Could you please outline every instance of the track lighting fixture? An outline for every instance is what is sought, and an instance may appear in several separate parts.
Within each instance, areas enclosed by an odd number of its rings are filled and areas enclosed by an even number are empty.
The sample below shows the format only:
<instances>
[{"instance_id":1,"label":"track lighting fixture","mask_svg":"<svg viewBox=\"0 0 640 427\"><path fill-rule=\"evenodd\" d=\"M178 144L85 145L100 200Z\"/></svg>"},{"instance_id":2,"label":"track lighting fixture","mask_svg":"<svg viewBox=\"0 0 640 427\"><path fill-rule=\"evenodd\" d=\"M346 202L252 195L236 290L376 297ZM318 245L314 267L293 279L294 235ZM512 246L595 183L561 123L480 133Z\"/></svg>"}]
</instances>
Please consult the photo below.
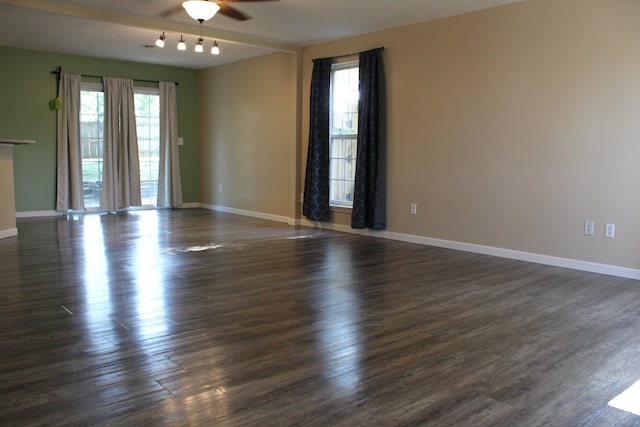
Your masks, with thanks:
<instances>
[{"instance_id":1,"label":"track lighting fixture","mask_svg":"<svg viewBox=\"0 0 640 427\"><path fill-rule=\"evenodd\" d=\"M201 32L194 47L194 51L201 54L204 50L204 44L205 40ZM164 31L155 42L155 46L162 48L166 45L167 38ZM182 33L179 40L177 44L177 48L179 51L183 51L187 50L187 44ZM220 55L220 49L217 40L215 40L212 45L211 50L211 55Z\"/></svg>"},{"instance_id":2,"label":"track lighting fixture","mask_svg":"<svg viewBox=\"0 0 640 427\"><path fill-rule=\"evenodd\" d=\"M220 50L217 41L214 41L214 42L211 49L211 54L215 55L219 55L220 54Z\"/></svg>"},{"instance_id":3,"label":"track lighting fixture","mask_svg":"<svg viewBox=\"0 0 640 427\"><path fill-rule=\"evenodd\" d=\"M156 41L155 44L158 47L163 48L165 44L166 37L164 32L162 32L162 33Z\"/></svg>"}]
</instances>

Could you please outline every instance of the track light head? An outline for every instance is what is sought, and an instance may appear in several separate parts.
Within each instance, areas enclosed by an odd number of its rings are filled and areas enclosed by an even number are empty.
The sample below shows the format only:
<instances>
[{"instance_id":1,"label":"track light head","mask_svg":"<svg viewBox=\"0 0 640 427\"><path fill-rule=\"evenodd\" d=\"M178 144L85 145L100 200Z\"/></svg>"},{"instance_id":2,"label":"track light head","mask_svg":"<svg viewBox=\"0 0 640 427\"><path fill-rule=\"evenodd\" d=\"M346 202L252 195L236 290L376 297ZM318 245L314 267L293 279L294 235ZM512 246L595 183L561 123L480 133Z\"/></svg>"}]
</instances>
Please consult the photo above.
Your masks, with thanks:
<instances>
[{"instance_id":1,"label":"track light head","mask_svg":"<svg viewBox=\"0 0 640 427\"><path fill-rule=\"evenodd\" d=\"M182 51L186 50L186 43L184 40L182 34L181 37L178 43L177 48L177 49Z\"/></svg>"},{"instance_id":2,"label":"track light head","mask_svg":"<svg viewBox=\"0 0 640 427\"><path fill-rule=\"evenodd\" d=\"M220 50L217 41L214 41L214 42L211 49L211 54L215 55L219 55L220 54Z\"/></svg>"},{"instance_id":3,"label":"track light head","mask_svg":"<svg viewBox=\"0 0 640 427\"><path fill-rule=\"evenodd\" d=\"M158 47L163 48L165 44L166 36L165 38L165 33L163 32L156 41L155 44Z\"/></svg>"}]
</instances>

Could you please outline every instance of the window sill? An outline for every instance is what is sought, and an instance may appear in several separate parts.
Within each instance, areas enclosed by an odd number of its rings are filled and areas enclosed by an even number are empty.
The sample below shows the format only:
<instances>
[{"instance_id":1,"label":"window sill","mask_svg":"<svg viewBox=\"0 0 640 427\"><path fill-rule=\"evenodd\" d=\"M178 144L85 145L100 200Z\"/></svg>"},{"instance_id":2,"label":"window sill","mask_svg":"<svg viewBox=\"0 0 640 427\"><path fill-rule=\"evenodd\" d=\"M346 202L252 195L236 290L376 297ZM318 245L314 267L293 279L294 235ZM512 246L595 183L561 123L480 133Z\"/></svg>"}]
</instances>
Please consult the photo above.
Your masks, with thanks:
<instances>
[{"instance_id":1,"label":"window sill","mask_svg":"<svg viewBox=\"0 0 640 427\"><path fill-rule=\"evenodd\" d=\"M343 206L331 205L330 207L330 211L334 212L351 214L352 210L352 207Z\"/></svg>"}]
</instances>

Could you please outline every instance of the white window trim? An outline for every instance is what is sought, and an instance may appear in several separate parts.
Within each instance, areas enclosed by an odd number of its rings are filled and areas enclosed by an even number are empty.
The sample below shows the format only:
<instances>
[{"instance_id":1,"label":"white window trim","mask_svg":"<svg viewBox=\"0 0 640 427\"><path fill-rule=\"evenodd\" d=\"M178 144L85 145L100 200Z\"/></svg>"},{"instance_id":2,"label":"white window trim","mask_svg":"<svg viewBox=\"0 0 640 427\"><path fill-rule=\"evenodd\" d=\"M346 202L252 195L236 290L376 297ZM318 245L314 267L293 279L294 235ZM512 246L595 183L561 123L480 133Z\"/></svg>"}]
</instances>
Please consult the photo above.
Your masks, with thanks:
<instances>
[{"instance_id":1,"label":"white window trim","mask_svg":"<svg viewBox=\"0 0 640 427\"><path fill-rule=\"evenodd\" d=\"M80 91L97 92L104 92L104 84L97 82L81 82L80 87ZM151 95L158 96L160 95L160 91L159 87L137 86L134 85L134 94ZM141 206L131 206L126 210L147 210L156 209L156 207L152 205L143 205ZM92 213L101 212L99 205L98 207L89 207L82 211L74 211L77 212L81 212Z\"/></svg>"},{"instance_id":2,"label":"white window trim","mask_svg":"<svg viewBox=\"0 0 640 427\"><path fill-rule=\"evenodd\" d=\"M80 87L81 91L104 92L104 87L102 83L86 82L81 82L81 83Z\"/></svg>"},{"instance_id":3,"label":"white window trim","mask_svg":"<svg viewBox=\"0 0 640 427\"><path fill-rule=\"evenodd\" d=\"M359 58L354 60L346 60L341 62L333 63L331 66L331 83L333 86L333 72L341 70L359 67ZM330 210L336 212L350 213L352 210L352 203L349 204L329 199L330 206ZM332 107L331 109L329 128L331 131L333 128L333 120ZM340 134L341 137L357 137L357 133L353 134ZM330 105L333 106L333 88L330 93ZM330 132L329 136L330 140L337 136Z\"/></svg>"},{"instance_id":4,"label":"white window trim","mask_svg":"<svg viewBox=\"0 0 640 427\"><path fill-rule=\"evenodd\" d=\"M134 86L134 93L137 94L150 95L154 95L159 96L160 92L159 88L157 87L150 87Z\"/></svg>"},{"instance_id":5,"label":"white window trim","mask_svg":"<svg viewBox=\"0 0 640 427\"><path fill-rule=\"evenodd\" d=\"M102 83L90 82L81 82L81 88L80 86L81 91L104 92L104 86ZM134 93L136 94L155 95L159 96L160 92L159 87L134 86Z\"/></svg>"}]
</instances>

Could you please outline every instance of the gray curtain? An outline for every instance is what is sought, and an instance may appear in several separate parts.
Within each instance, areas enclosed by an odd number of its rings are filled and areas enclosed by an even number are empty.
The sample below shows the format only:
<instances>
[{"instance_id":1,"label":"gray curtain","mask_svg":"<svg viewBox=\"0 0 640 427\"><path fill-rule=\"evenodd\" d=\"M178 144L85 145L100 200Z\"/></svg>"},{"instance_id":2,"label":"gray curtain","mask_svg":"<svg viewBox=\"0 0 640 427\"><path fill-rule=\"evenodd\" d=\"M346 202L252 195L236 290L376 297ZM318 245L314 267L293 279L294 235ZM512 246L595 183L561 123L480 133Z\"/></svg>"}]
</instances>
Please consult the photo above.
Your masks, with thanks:
<instances>
[{"instance_id":1,"label":"gray curtain","mask_svg":"<svg viewBox=\"0 0 640 427\"><path fill-rule=\"evenodd\" d=\"M381 229L386 228L386 117L385 82L382 55L383 48L379 48L360 53L359 58L359 72L360 94L358 110L358 135L354 195L351 223L352 228L360 229L364 228Z\"/></svg>"},{"instance_id":2,"label":"gray curtain","mask_svg":"<svg viewBox=\"0 0 640 427\"><path fill-rule=\"evenodd\" d=\"M331 71L332 58L323 58L314 60L311 85L310 110L310 122L308 152L305 179L303 205L303 213L309 220L324 221L330 221L329 182L329 135L330 93Z\"/></svg>"},{"instance_id":3,"label":"gray curtain","mask_svg":"<svg viewBox=\"0 0 640 427\"><path fill-rule=\"evenodd\" d=\"M105 106L104 115L104 136L103 169L100 209L104 211L111 211L132 206L141 206L139 159L136 128L133 80L129 79L103 77Z\"/></svg>"},{"instance_id":4,"label":"gray curtain","mask_svg":"<svg viewBox=\"0 0 640 427\"><path fill-rule=\"evenodd\" d=\"M80 133L80 94L81 74L60 73L58 95L62 102L62 108L57 111L57 181L56 210L61 211L85 209L83 191L82 164Z\"/></svg>"},{"instance_id":5,"label":"gray curtain","mask_svg":"<svg viewBox=\"0 0 640 427\"><path fill-rule=\"evenodd\" d=\"M160 138L159 171L157 199L157 207L177 207L181 206L183 202L182 197L179 152L178 139L177 104L175 83L163 82L159 82L160 102Z\"/></svg>"}]
</instances>

